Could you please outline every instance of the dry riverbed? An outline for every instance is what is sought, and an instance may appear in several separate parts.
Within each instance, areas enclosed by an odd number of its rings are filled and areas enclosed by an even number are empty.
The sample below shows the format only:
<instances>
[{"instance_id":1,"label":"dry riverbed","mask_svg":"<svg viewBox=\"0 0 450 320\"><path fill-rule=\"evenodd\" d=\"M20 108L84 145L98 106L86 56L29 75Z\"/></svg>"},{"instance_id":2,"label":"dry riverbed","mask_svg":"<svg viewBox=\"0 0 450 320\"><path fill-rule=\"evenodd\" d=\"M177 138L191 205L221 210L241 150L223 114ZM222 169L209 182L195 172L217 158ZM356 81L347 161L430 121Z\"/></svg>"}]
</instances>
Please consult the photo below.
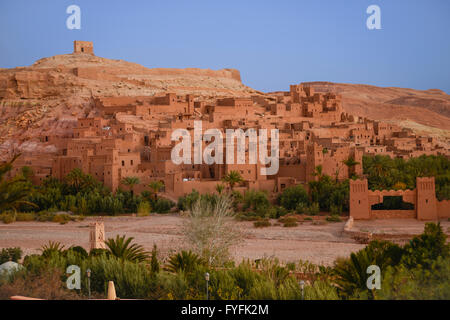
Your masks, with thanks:
<instances>
[{"instance_id":1,"label":"dry riverbed","mask_svg":"<svg viewBox=\"0 0 450 320\"><path fill-rule=\"evenodd\" d=\"M285 262L292 262L300 259L322 264L331 265L338 256L345 256L364 247L364 245L358 243L342 230L345 222L317 224L310 222L304 222L296 227L273 226L265 228L254 228L253 222L236 222L242 229L245 235L242 243L231 250L236 262L246 258L255 259L266 257L275 257ZM50 240L60 242L68 247L72 245L80 245L87 249L89 245L89 224L97 220L97 217L89 217L81 221L68 223L63 225L50 222L17 222L10 224L0 224L0 248L9 247L21 247L25 254L38 253L40 247ZM146 217L135 217L127 216L102 218L105 228L107 238L123 235L134 237L136 242L142 245L150 251L155 243L160 250L162 255L166 256L171 252L184 248L186 244L183 240L182 229L184 218L177 215L154 215ZM355 222L353 230L362 231L407 234L421 234L425 223L411 219L383 220ZM450 222L442 220L443 230L448 232L450 228Z\"/></svg>"}]
</instances>

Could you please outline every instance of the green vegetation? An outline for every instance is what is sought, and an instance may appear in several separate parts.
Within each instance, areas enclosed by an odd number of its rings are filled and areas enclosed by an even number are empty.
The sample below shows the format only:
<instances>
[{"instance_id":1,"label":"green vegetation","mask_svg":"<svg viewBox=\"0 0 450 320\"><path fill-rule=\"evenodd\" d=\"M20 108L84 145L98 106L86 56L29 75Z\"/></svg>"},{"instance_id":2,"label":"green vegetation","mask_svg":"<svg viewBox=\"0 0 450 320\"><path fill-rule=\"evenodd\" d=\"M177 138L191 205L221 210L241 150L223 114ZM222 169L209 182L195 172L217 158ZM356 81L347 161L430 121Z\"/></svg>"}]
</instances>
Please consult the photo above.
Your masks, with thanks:
<instances>
[{"instance_id":1,"label":"green vegetation","mask_svg":"<svg viewBox=\"0 0 450 320\"><path fill-rule=\"evenodd\" d=\"M446 243L446 237L442 230L440 224L427 223L423 234L414 238L407 244L402 247L387 241L373 241L365 248L351 255L349 259L340 259L336 261L333 272L335 276L339 296L344 299L448 299L450 295L450 278L448 273L450 264L450 246ZM378 265L381 270L381 290L369 290L366 285L367 275L366 270L369 265Z\"/></svg>"},{"instance_id":2,"label":"green vegetation","mask_svg":"<svg viewBox=\"0 0 450 320\"><path fill-rule=\"evenodd\" d=\"M12 170L12 166L18 155L10 161L0 165L0 220L7 224L16 221L52 221L62 223L79 219L81 215L98 214L114 215L124 213L138 213L142 215L148 214L152 210L159 213L167 213L174 205L171 201L157 197L158 192L165 186L161 181L152 182L149 186L150 191L145 191L140 195L135 195L133 191L134 186L140 183L138 177L126 177L120 182L129 188L129 192L118 189L114 194L90 175L84 173L79 169L74 169L61 181L51 177L45 179L42 184L37 186L32 184L30 179L33 174L29 167L25 167L14 177L7 179L7 174ZM54 215L59 211L71 212L79 216L64 214Z\"/></svg>"},{"instance_id":3,"label":"green vegetation","mask_svg":"<svg viewBox=\"0 0 450 320\"><path fill-rule=\"evenodd\" d=\"M240 183L243 182L243 179L241 175L241 174L237 171L232 170L222 178L222 181L228 185L231 191L233 189L235 185Z\"/></svg>"},{"instance_id":4,"label":"green vegetation","mask_svg":"<svg viewBox=\"0 0 450 320\"><path fill-rule=\"evenodd\" d=\"M363 172L368 178L369 189L373 190L392 189L400 188L414 189L416 186L416 177L423 177L434 176L436 185L436 195L439 200L450 199L450 159L443 156L422 156L405 160L400 158L392 159L387 156L377 155L373 157L363 157Z\"/></svg>"},{"instance_id":5,"label":"green vegetation","mask_svg":"<svg viewBox=\"0 0 450 320\"><path fill-rule=\"evenodd\" d=\"M13 248L3 248L0 252L0 265L4 263L9 261L18 262L21 258L23 253L21 249L19 247L15 247Z\"/></svg>"},{"instance_id":6,"label":"green vegetation","mask_svg":"<svg viewBox=\"0 0 450 320\"><path fill-rule=\"evenodd\" d=\"M268 218L265 218L258 220L254 222L254 227L256 228L260 228L267 227L271 226L271 224Z\"/></svg>"},{"instance_id":7,"label":"green vegetation","mask_svg":"<svg viewBox=\"0 0 450 320\"><path fill-rule=\"evenodd\" d=\"M326 267L303 261L281 265L277 259L262 259L254 261L244 261L238 265L229 260L224 260L219 264L213 266L199 255L191 251L182 251L171 255L165 264L159 260L156 246L152 249L151 259L137 258L141 253L132 253L134 248L141 252L139 245L130 245L132 238L118 237L111 242L115 243L107 250L95 249L88 253L81 247L64 248L60 243L50 243L42 248L42 255L27 255L23 262L24 269L0 280L0 299L6 299L13 295L24 295L50 299L79 299L87 296L86 270L91 268L91 289L94 297L104 298L108 281L114 281L117 294L121 298L160 299L205 299L205 286L204 273L210 273L209 295L211 299L223 300L228 299L302 299L301 292L298 279L305 279L304 299L450 299L450 248L440 224L427 223L423 234L413 238L407 245L400 246L388 241L372 241L364 249L351 254L349 258L339 258L332 267ZM78 265L81 269L81 291L69 291L63 287L67 277L65 271L68 265ZM378 265L381 271L381 289L368 289L366 283L369 276L366 268L371 265ZM19 248L3 249L0 256L3 260L19 260L21 253ZM281 220L286 221L293 217L281 217Z\"/></svg>"},{"instance_id":8,"label":"green vegetation","mask_svg":"<svg viewBox=\"0 0 450 320\"><path fill-rule=\"evenodd\" d=\"M121 236L117 235L115 239L112 238L107 240L105 243L111 255L117 258L124 260L135 262L141 262L147 260L149 256L142 246L135 243L131 244L133 237L127 238L125 236Z\"/></svg>"}]
</instances>

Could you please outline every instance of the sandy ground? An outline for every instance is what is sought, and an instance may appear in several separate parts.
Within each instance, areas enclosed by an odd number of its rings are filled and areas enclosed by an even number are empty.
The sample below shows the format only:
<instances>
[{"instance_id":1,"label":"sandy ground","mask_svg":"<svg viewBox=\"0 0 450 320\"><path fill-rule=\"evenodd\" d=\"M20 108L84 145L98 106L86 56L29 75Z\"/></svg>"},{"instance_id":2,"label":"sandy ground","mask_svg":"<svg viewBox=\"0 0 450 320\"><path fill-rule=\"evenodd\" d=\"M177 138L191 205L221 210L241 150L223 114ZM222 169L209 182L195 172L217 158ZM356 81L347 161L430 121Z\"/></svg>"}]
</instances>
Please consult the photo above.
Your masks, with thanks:
<instances>
[{"instance_id":1,"label":"sandy ground","mask_svg":"<svg viewBox=\"0 0 450 320\"><path fill-rule=\"evenodd\" d=\"M343 233L344 222L315 225L310 222L305 222L295 227L287 228L280 226L273 226L266 228L254 228L252 222L236 222L242 229L245 235L243 242L231 250L236 261L240 261L245 258L254 259L265 257L276 257L284 262L303 260L329 265L339 256L345 256L364 247L351 238L348 234ZM79 245L88 248L89 244L89 224L97 219L93 216L79 222L71 222L64 225L50 222L16 222L12 224L0 224L0 248L7 247L21 247L25 254L38 253L40 247L50 240L60 242L66 246ZM184 218L177 215L153 215L148 217L107 217L103 218L107 238L123 235L134 237L136 242L143 245L146 249L150 250L155 242L164 257L171 252L185 247L181 230ZM353 228L356 231L397 234L420 234L423 230L424 222L409 219L394 220L356 221ZM450 230L450 221L442 221L443 228L448 234Z\"/></svg>"}]
</instances>

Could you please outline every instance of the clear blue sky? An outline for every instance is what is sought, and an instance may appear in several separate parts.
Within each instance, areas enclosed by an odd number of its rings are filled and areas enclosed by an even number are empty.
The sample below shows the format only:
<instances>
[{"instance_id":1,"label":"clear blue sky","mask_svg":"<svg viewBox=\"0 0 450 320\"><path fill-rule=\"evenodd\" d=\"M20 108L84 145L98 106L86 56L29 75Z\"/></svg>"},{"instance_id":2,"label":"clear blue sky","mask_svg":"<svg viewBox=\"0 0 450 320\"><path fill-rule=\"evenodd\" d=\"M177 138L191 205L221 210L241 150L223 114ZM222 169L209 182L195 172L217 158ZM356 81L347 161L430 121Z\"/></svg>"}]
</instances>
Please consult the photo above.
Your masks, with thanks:
<instances>
[{"instance_id":1,"label":"clear blue sky","mask_svg":"<svg viewBox=\"0 0 450 320\"><path fill-rule=\"evenodd\" d=\"M273 0L169 0L162 1L65 0L0 0L0 67L6 68L29 65L40 58L73 52L73 40L94 41L94 49L97 56L134 62L150 67L238 68L244 83L256 89L265 91L286 90L290 84L306 81L327 81L405 87L420 89L439 88L450 94L450 1L446 0ZM382 30L367 30L366 25L366 8L372 4L380 5ZM73 3L81 7L81 30L67 30L66 25L66 8Z\"/></svg>"}]
</instances>

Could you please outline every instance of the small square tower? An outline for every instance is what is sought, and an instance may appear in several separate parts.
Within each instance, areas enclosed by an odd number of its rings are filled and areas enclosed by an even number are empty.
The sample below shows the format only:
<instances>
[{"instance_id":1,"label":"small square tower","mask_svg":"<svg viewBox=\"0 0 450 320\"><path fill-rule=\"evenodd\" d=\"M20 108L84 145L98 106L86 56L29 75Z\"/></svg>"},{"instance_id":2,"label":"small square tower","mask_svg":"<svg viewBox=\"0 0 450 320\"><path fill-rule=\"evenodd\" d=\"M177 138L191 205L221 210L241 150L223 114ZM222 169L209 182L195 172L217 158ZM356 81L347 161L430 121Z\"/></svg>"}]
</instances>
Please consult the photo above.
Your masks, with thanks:
<instances>
[{"instance_id":1,"label":"small square tower","mask_svg":"<svg viewBox=\"0 0 450 320\"><path fill-rule=\"evenodd\" d=\"M89 41L74 41L74 49L73 53L75 54L82 53L94 55L93 46L93 42Z\"/></svg>"}]
</instances>

